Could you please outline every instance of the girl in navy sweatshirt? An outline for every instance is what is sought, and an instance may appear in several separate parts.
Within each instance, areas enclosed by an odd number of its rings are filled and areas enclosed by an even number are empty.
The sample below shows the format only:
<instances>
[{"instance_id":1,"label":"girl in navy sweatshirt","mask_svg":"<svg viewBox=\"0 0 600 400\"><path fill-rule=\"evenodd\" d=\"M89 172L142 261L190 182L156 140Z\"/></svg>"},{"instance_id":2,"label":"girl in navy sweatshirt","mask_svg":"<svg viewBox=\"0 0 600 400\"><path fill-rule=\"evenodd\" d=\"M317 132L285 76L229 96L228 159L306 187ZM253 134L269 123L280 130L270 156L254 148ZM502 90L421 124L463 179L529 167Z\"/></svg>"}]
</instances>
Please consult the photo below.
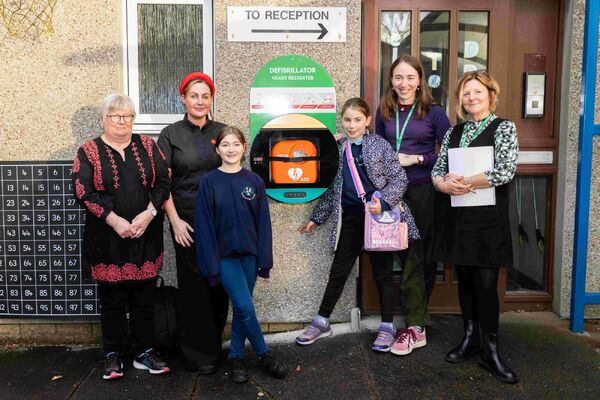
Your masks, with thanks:
<instances>
[{"instance_id":1,"label":"girl in navy sweatshirt","mask_svg":"<svg viewBox=\"0 0 600 400\"><path fill-rule=\"evenodd\" d=\"M230 354L231 379L238 384L249 380L248 372L243 362L243 357L246 337L250 342L264 369L275 378L284 378L288 372L287 366L270 355L256 316L252 296L257 276L267 279L273 263L272 250L272 232L267 198L264 183L259 176L241 166L247 146L243 133L236 127L226 127L218 135L215 142L215 150L222 160L222 165L201 178L196 203L195 228L196 246L200 273L207 278L211 286L221 282L233 303L233 315Z\"/></svg>"}]
</instances>

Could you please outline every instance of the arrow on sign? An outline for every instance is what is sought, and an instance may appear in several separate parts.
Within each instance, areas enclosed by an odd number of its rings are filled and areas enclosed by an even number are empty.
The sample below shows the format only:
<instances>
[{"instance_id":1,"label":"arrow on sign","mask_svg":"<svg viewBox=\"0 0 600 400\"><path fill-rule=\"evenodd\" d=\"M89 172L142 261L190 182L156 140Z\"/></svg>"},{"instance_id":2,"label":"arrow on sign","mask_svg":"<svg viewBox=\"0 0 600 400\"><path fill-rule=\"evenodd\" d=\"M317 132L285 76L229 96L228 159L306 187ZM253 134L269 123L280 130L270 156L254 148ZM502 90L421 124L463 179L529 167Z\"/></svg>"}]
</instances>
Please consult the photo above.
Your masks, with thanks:
<instances>
[{"instance_id":1,"label":"arrow on sign","mask_svg":"<svg viewBox=\"0 0 600 400\"><path fill-rule=\"evenodd\" d=\"M322 23L317 23L320 28L319 30L309 30L297 29L299 30L292 29L288 30L284 29L252 29L251 32L254 33L320 33L320 36L316 39L321 39L329 32Z\"/></svg>"}]
</instances>

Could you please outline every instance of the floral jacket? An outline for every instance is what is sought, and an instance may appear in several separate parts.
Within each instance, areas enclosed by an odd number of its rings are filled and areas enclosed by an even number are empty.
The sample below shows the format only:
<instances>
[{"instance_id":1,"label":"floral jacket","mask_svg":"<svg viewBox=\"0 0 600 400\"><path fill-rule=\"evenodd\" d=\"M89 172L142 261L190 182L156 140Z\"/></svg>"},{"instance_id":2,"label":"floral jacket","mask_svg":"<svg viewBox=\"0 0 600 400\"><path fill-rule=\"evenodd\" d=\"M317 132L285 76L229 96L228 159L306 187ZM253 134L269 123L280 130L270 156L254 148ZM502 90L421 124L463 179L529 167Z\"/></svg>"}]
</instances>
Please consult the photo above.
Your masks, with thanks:
<instances>
[{"instance_id":1,"label":"floral jacket","mask_svg":"<svg viewBox=\"0 0 600 400\"><path fill-rule=\"evenodd\" d=\"M362 147L362 154L367 174L372 183L382 195L382 199L392 208L399 204L403 210L401 214L402 220L408 224L408 231L409 241L419 240L419 233L409 208L402 199L408 184L406 173L399 163L396 154L389 143L379 135L367 133L363 136ZM329 216L333 216L332 230L330 238L331 251L335 251L339 237L341 209L341 202L343 182L343 157L345 157L345 151L346 137L338 140L339 160L339 166L337 174L333 183L319 200L311 215L310 220L320 225L327 221Z\"/></svg>"}]
</instances>

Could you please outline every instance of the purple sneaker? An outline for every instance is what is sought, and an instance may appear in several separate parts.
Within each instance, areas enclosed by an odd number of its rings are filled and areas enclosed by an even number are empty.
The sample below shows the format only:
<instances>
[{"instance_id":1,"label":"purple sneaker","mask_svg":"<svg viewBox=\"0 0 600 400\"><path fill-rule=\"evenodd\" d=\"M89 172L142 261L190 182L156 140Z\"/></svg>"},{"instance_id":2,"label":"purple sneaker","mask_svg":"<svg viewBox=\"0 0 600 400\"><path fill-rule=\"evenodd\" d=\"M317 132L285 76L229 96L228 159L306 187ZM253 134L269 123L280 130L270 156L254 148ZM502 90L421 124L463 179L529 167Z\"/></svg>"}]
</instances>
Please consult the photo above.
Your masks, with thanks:
<instances>
[{"instance_id":1,"label":"purple sneaker","mask_svg":"<svg viewBox=\"0 0 600 400\"><path fill-rule=\"evenodd\" d=\"M391 348L395 341L396 331L392 328L385 326L380 326L379 328L377 337L371 347L372 350L378 352L389 352Z\"/></svg>"},{"instance_id":2,"label":"purple sneaker","mask_svg":"<svg viewBox=\"0 0 600 400\"><path fill-rule=\"evenodd\" d=\"M313 343L317 340L321 338L329 336L333 333L330 327L329 323L325 326L321 326L313 319L310 324L304 332L299 336L295 340L297 344L302 345L309 345Z\"/></svg>"}]
</instances>

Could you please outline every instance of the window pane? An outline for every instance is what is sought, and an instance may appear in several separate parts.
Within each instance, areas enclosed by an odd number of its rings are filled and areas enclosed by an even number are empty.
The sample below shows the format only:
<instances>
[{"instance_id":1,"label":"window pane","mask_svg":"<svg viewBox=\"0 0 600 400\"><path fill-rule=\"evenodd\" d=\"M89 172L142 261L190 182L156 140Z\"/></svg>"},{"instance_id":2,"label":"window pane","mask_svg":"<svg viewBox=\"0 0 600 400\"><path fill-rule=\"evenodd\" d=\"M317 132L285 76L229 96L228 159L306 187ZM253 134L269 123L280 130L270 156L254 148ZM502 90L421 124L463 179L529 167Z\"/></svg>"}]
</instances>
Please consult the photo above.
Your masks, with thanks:
<instances>
[{"instance_id":1,"label":"window pane","mask_svg":"<svg viewBox=\"0 0 600 400\"><path fill-rule=\"evenodd\" d=\"M381 54L380 79L380 97L389 84L389 70L392 63L399 55L411 53L411 12L395 11L381 12L380 38L381 42L380 56Z\"/></svg>"},{"instance_id":2,"label":"window pane","mask_svg":"<svg viewBox=\"0 0 600 400\"><path fill-rule=\"evenodd\" d=\"M544 176L528 176L518 175L509 186L509 216L512 234L513 262L513 267L507 270L507 291L547 291L547 285L546 267L547 261L547 251L549 240L546 220L549 216L548 204L551 204L549 197L551 193L550 186L552 178Z\"/></svg>"},{"instance_id":3,"label":"window pane","mask_svg":"<svg viewBox=\"0 0 600 400\"><path fill-rule=\"evenodd\" d=\"M458 57L458 66L457 73L459 78L466 72L477 70L488 70L488 34L489 30L488 17L488 12L482 11L461 11L459 15Z\"/></svg>"},{"instance_id":4,"label":"window pane","mask_svg":"<svg viewBox=\"0 0 600 400\"><path fill-rule=\"evenodd\" d=\"M449 11L422 11L420 14L420 59L424 67L432 93L435 102L439 103L446 111L448 106L449 58L448 46L449 46Z\"/></svg>"},{"instance_id":5,"label":"window pane","mask_svg":"<svg viewBox=\"0 0 600 400\"><path fill-rule=\"evenodd\" d=\"M202 5L178 4L138 4L138 47L140 114L183 114L184 110L179 99L178 87L182 77L193 71L202 71L203 60L202 15L203 11Z\"/></svg>"}]
</instances>

